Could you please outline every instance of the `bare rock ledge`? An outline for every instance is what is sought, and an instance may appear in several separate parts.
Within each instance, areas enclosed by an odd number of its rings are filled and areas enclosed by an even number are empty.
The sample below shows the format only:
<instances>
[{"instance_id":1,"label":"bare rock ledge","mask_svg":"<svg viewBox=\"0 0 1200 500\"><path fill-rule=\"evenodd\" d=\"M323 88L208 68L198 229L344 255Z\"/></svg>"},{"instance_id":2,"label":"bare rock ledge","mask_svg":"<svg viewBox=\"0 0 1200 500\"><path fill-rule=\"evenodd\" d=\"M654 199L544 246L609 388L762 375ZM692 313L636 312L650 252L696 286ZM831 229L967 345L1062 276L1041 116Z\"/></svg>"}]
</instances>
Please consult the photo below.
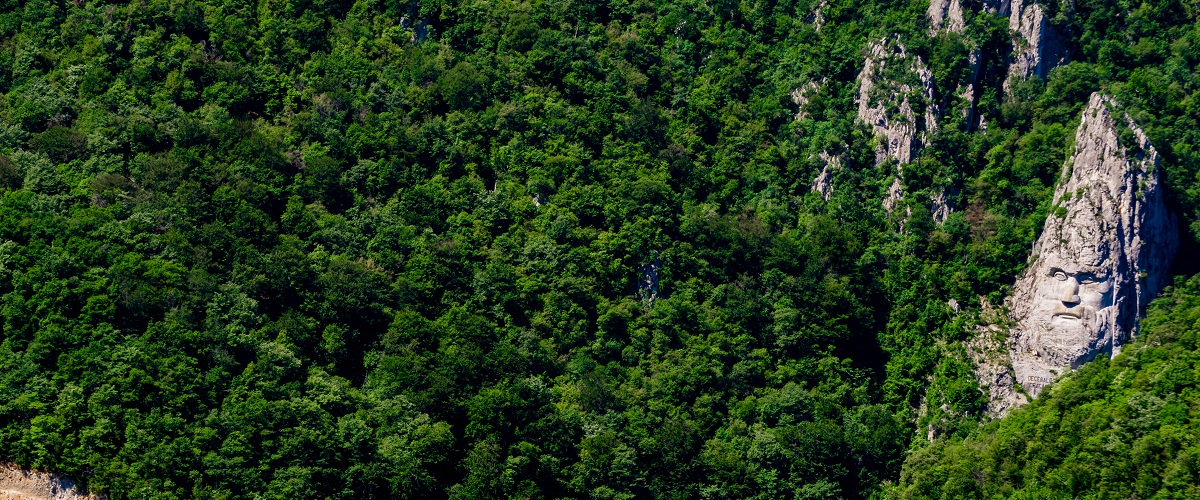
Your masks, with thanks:
<instances>
[{"instance_id":1,"label":"bare rock ledge","mask_svg":"<svg viewBox=\"0 0 1200 500\"><path fill-rule=\"evenodd\" d=\"M82 494L75 489L75 482L49 473L25 470L13 464L0 463L0 500L93 500L104 497Z\"/></svg>"}]
</instances>

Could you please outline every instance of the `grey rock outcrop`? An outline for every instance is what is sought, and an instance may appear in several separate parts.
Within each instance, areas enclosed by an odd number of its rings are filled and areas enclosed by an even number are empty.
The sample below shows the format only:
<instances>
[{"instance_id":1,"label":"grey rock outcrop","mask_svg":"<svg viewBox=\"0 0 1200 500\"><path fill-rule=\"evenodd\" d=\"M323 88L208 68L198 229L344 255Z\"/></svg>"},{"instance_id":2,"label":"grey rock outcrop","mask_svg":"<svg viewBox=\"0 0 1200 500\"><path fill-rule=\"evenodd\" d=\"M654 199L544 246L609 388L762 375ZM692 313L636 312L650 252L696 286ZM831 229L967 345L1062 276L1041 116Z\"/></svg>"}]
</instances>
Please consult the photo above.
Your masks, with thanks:
<instances>
[{"instance_id":1,"label":"grey rock outcrop","mask_svg":"<svg viewBox=\"0 0 1200 500\"><path fill-rule=\"evenodd\" d=\"M883 201L883 205L887 213L891 214L895 209L903 198L904 193L903 188L903 184L898 173L894 178L886 193L885 197Z\"/></svg>"},{"instance_id":2,"label":"grey rock outcrop","mask_svg":"<svg viewBox=\"0 0 1200 500\"><path fill-rule=\"evenodd\" d=\"M76 489L74 481L48 473L22 469L13 464L0 464L0 500L90 500L104 497L81 493Z\"/></svg>"},{"instance_id":3,"label":"grey rock outcrop","mask_svg":"<svg viewBox=\"0 0 1200 500\"><path fill-rule=\"evenodd\" d=\"M966 22L962 6L959 0L930 0L930 5L927 11L927 16L930 23L930 35L934 36L943 30L948 32L961 34L965 32ZM983 62L981 49L977 46L971 46L968 58L968 63L970 70L970 78L958 88L957 96L965 105L962 110L968 132L973 128L975 117L976 88L982 67ZM986 4L984 10L989 10ZM968 40L963 40L972 43Z\"/></svg>"},{"instance_id":4,"label":"grey rock outcrop","mask_svg":"<svg viewBox=\"0 0 1200 500\"><path fill-rule=\"evenodd\" d=\"M977 127L976 120L983 117L977 117L975 111L977 89L976 88L983 65L983 61L980 48L974 46L968 56L968 60L971 70L971 76L969 82L961 87L959 97L967 104L963 112L966 123L966 128L968 132Z\"/></svg>"},{"instance_id":5,"label":"grey rock outcrop","mask_svg":"<svg viewBox=\"0 0 1200 500\"><path fill-rule=\"evenodd\" d=\"M930 0L930 6L927 11L930 22L930 29L935 32L944 29L957 33L962 33L965 28L965 23L962 6L959 0Z\"/></svg>"},{"instance_id":6,"label":"grey rock outcrop","mask_svg":"<svg viewBox=\"0 0 1200 500\"><path fill-rule=\"evenodd\" d=\"M984 0L983 3L984 11L989 13L998 15L1001 17L1006 17L1010 15L1011 0Z\"/></svg>"},{"instance_id":7,"label":"grey rock outcrop","mask_svg":"<svg viewBox=\"0 0 1200 500\"><path fill-rule=\"evenodd\" d=\"M828 0L821 0L814 9L810 16L807 18L807 22L813 25L815 31L819 33L822 27L826 22L825 10L828 8Z\"/></svg>"},{"instance_id":8,"label":"grey rock outcrop","mask_svg":"<svg viewBox=\"0 0 1200 500\"><path fill-rule=\"evenodd\" d=\"M1026 394L1018 390L1018 385L1014 379L1010 354L1011 339L1007 338L1005 330L993 324L979 327L975 337L966 344L967 351L975 363L975 376L980 387L987 389L989 400L987 407L987 414L993 418L1000 418L1013 408L1026 404L1028 400Z\"/></svg>"},{"instance_id":9,"label":"grey rock outcrop","mask_svg":"<svg viewBox=\"0 0 1200 500\"><path fill-rule=\"evenodd\" d=\"M876 150L876 164L882 164L889 156L902 165L913 161L915 152L924 145L923 131L936 129L936 120L933 105L933 93L932 74L926 67L919 57L909 54L903 45L895 41L882 40L872 44L862 70L858 76L859 87L856 99L859 119L871 126L876 136L882 139ZM914 109L914 104L918 104L925 109L923 116L919 116ZM899 80L885 77L885 69L888 73L903 75ZM896 65L902 68L900 72L891 71ZM919 103L914 103L913 98L919 99Z\"/></svg>"},{"instance_id":10,"label":"grey rock outcrop","mask_svg":"<svg viewBox=\"0 0 1200 500\"><path fill-rule=\"evenodd\" d=\"M869 125L879 140L876 150L876 165L882 164L890 158L897 161L896 177L888 191L884 206L890 214L903 194L901 179L903 165L913 162L916 153L925 145L925 133L937 128L932 74L919 57L909 54L904 46L897 41L884 39L871 44L864 66L858 77L859 86L856 98L859 119ZM886 75L899 75L899 78L890 78ZM919 115L917 108L925 111Z\"/></svg>"},{"instance_id":11,"label":"grey rock outcrop","mask_svg":"<svg viewBox=\"0 0 1200 500\"><path fill-rule=\"evenodd\" d=\"M1054 212L1048 218L1027 271L1018 279L1007 305L1012 325L1007 344L1011 374L990 373L997 383L992 386L992 410L1020 404L1024 398L1008 384L1018 383L1028 395L1036 397L1043 387L1062 374L1101 355L1114 355L1135 331L1145 306L1170 279L1169 268L1178 247L1176 220L1166 209L1157 171L1158 155L1146 136L1127 115L1114 117L1114 101L1098 93L1092 95L1076 134L1074 154L1066 164L1054 195ZM1132 132L1133 144L1122 144L1118 127L1126 127Z\"/></svg>"},{"instance_id":12,"label":"grey rock outcrop","mask_svg":"<svg viewBox=\"0 0 1200 500\"><path fill-rule=\"evenodd\" d=\"M796 121L806 120L809 116L809 105L810 101L815 94L821 90L827 80L823 78L820 82L812 81L794 89L789 95L792 99L793 103L797 106L797 113L793 116Z\"/></svg>"},{"instance_id":13,"label":"grey rock outcrop","mask_svg":"<svg viewBox=\"0 0 1200 500\"><path fill-rule=\"evenodd\" d=\"M1009 16L1009 29L1014 33L1013 54L1009 64L1009 81L1005 81L1005 89L1009 90L1011 79L1023 80L1033 76L1045 79L1051 69L1065 63L1067 55L1054 29L1047 22L1042 5L1024 0L1011 0L1011 12Z\"/></svg>"},{"instance_id":14,"label":"grey rock outcrop","mask_svg":"<svg viewBox=\"0 0 1200 500\"><path fill-rule=\"evenodd\" d=\"M948 190L944 188L936 191L931 198L931 213L934 220L939 224L944 223L954 209L949 200Z\"/></svg>"},{"instance_id":15,"label":"grey rock outcrop","mask_svg":"<svg viewBox=\"0 0 1200 500\"><path fill-rule=\"evenodd\" d=\"M832 177L834 172L841 168L841 160L840 156L832 155L825 150L817 156L823 163L822 169L812 183L810 190L821 195L827 201L831 200L832 192Z\"/></svg>"}]
</instances>

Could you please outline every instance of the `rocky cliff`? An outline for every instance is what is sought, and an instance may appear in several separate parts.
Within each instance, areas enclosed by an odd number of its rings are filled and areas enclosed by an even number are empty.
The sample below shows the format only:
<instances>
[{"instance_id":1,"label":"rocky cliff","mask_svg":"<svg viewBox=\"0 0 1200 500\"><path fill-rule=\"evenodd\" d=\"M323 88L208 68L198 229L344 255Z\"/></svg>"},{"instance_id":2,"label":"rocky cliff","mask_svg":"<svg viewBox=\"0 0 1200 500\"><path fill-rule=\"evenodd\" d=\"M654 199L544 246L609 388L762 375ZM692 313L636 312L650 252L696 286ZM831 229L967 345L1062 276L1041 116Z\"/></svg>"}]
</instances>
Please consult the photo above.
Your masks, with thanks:
<instances>
[{"instance_id":1,"label":"rocky cliff","mask_svg":"<svg viewBox=\"0 0 1200 500\"><path fill-rule=\"evenodd\" d=\"M1011 385L1020 384L1026 394L1036 397L1042 388L1060 375L1100 355L1113 355L1137 329L1138 319L1147 304L1167 282L1169 268L1178 245L1176 222L1165 206L1157 170L1158 155L1146 136L1127 115L1116 118L1112 99L1093 93L1077 130L1074 153L1066 165L1055 192L1052 211L1035 246L1031 264L1017 281L1007 305L1012 325L1007 344L1011 373L999 375L994 367L981 367L981 379L992 379L992 411L1002 410L1025 400Z\"/></svg>"},{"instance_id":2,"label":"rocky cliff","mask_svg":"<svg viewBox=\"0 0 1200 500\"><path fill-rule=\"evenodd\" d=\"M828 8L828 0L821 0L814 9L806 21L814 26L815 31L820 32L822 27L826 22L825 10Z\"/></svg>"},{"instance_id":3,"label":"rocky cliff","mask_svg":"<svg viewBox=\"0 0 1200 500\"><path fill-rule=\"evenodd\" d=\"M818 194L827 201L831 200L832 192L832 178L834 173L841 168L841 157L832 155L827 151L823 151L817 156L823 165L821 170L811 184L810 191Z\"/></svg>"},{"instance_id":4,"label":"rocky cliff","mask_svg":"<svg viewBox=\"0 0 1200 500\"><path fill-rule=\"evenodd\" d=\"M942 29L945 29L952 32L961 33L965 28L965 23L962 6L959 0L931 0L927 14L929 18L931 30L935 32Z\"/></svg>"},{"instance_id":5,"label":"rocky cliff","mask_svg":"<svg viewBox=\"0 0 1200 500\"><path fill-rule=\"evenodd\" d=\"M934 106L932 74L919 57L909 54L904 46L897 41L884 39L871 44L862 70L858 76L859 87L856 97L858 108L858 118L871 127L879 142L876 148L876 165L882 164L890 158L897 161L897 173L884 203L889 213L902 196L902 166L911 162L925 142L925 132L937 129L936 114Z\"/></svg>"},{"instance_id":6,"label":"rocky cliff","mask_svg":"<svg viewBox=\"0 0 1200 500\"><path fill-rule=\"evenodd\" d=\"M959 0L930 0L930 6L926 13L929 20L931 36L935 36L942 31L963 34L966 28L966 20L962 6ZM965 37L966 43L971 44L968 59L970 70L970 77L957 89L956 96L967 104L963 109L963 115L966 121L967 132L976 127L975 120L975 104L977 97L977 86L983 61L981 48ZM998 11L985 5L984 10L994 14ZM1006 10L1002 15L1008 15ZM1007 4L1003 6L1007 10Z\"/></svg>"},{"instance_id":7,"label":"rocky cliff","mask_svg":"<svg viewBox=\"0 0 1200 500\"><path fill-rule=\"evenodd\" d=\"M790 96L797 109L794 119L798 121L804 120L809 118L809 104L812 97L820 91L827 81L827 79L823 79L819 82L815 81L811 81L792 90Z\"/></svg>"},{"instance_id":8,"label":"rocky cliff","mask_svg":"<svg viewBox=\"0 0 1200 500\"><path fill-rule=\"evenodd\" d=\"M1006 17L1010 15L1011 0L984 0L983 3L984 11L992 14L996 14L1002 17Z\"/></svg>"},{"instance_id":9,"label":"rocky cliff","mask_svg":"<svg viewBox=\"0 0 1200 500\"><path fill-rule=\"evenodd\" d=\"M934 220L939 224L944 223L949 216L954 210L953 204L952 206L950 199L955 193L954 189L941 188L935 191L931 197L931 214Z\"/></svg>"},{"instance_id":10,"label":"rocky cliff","mask_svg":"<svg viewBox=\"0 0 1200 500\"><path fill-rule=\"evenodd\" d=\"M885 39L871 44L863 68L858 77L859 87L856 99L859 118L872 127L880 142L876 150L876 165L894 157L898 164L897 173L885 195L884 206L890 213L903 197L903 165L912 162L924 143L924 133L936 129L937 113L931 74L919 57L909 55L905 47L897 41ZM1047 22L1044 7L1028 0L986 0L976 8L1009 19L1009 27L1013 34L1012 54L1008 62L1008 78L1003 85L1007 91L1013 82L1036 76L1044 79L1052 68L1066 62L1066 52L1053 28ZM967 22L961 0L931 0L927 12L931 36L941 32L964 33ZM987 127L982 117L975 117L975 104L978 92L977 85L983 65L982 53L979 47L972 47L969 54L970 78L958 88L957 96L964 101L963 111L968 130ZM932 195L934 219L942 222L951 211L943 191ZM806 118L805 107L815 84L793 90L792 97L800 109L795 118ZM923 115L913 110L917 107L923 108Z\"/></svg>"},{"instance_id":11,"label":"rocky cliff","mask_svg":"<svg viewBox=\"0 0 1200 500\"><path fill-rule=\"evenodd\" d=\"M870 45L863 69L858 76L859 87L856 99L859 119L869 125L881 140L876 150L876 163L881 164L889 158L894 158L901 165L912 162L915 153L924 145L923 131L937 128L933 104L933 92L932 75L918 56L909 54L904 46L897 41L881 40Z\"/></svg>"},{"instance_id":12,"label":"rocky cliff","mask_svg":"<svg viewBox=\"0 0 1200 500\"><path fill-rule=\"evenodd\" d=\"M1013 52L1009 64L1009 79L1026 79L1033 76L1045 79L1051 69L1066 62L1067 54L1056 31L1047 23L1044 8L1039 4L1022 0L1012 0L1010 5L1001 6L1011 10L1009 17L1009 29L1014 33ZM1006 89L1011 85L1006 81Z\"/></svg>"}]
</instances>

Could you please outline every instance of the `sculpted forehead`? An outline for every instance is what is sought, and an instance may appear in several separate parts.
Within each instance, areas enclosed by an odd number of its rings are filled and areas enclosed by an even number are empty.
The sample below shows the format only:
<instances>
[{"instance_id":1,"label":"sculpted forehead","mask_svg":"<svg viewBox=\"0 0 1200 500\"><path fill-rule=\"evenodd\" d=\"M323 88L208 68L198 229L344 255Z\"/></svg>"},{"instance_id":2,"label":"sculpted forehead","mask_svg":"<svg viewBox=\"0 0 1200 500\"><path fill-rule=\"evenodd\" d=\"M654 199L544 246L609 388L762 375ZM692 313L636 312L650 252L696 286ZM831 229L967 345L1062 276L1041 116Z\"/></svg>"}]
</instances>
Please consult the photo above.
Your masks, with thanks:
<instances>
[{"instance_id":1,"label":"sculpted forehead","mask_svg":"<svg viewBox=\"0 0 1200 500\"><path fill-rule=\"evenodd\" d=\"M1106 262L1097 265L1086 262L1077 262L1061 259L1039 259L1035 266L1038 271L1037 275L1042 276L1048 276L1054 273L1054 271L1062 271L1070 275L1108 276L1113 272L1113 266Z\"/></svg>"},{"instance_id":2,"label":"sculpted forehead","mask_svg":"<svg viewBox=\"0 0 1200 500\"><path fill-rule=\"evenodd\" d=\"M1108 251L1103 244L1099 245L1094 244L1080 244L1070 246L1064 245L1047 245L1042 248L1033 265L1037 271L1033 276L1043 276L1048 275L1051 269L1059 269L1072 273L1088 273L1098 275L1107 275L1112 272L1117 260L1114 252Z\"/></svg>"},{"instance_id":3,"label":"sculpted forehead","mask_svg":"<svg viewBox=\"0 0 1200 500\"><path fill-rule=\"evenodd\" d=\"M1049 215L1037 245L1038 256L1053 265L1097 268L1111 266L1129 250L1121 237L1131 228L1131 218L1128 213L1128 205L1108 195L1109 190L1101 186L1088 186L1088 189L1075 190L1076 195L1072 197L1062 194L1055 202L1062 205ZM1077 183L1080 179L1071 179Z\"/></svg>"}]
</instances>

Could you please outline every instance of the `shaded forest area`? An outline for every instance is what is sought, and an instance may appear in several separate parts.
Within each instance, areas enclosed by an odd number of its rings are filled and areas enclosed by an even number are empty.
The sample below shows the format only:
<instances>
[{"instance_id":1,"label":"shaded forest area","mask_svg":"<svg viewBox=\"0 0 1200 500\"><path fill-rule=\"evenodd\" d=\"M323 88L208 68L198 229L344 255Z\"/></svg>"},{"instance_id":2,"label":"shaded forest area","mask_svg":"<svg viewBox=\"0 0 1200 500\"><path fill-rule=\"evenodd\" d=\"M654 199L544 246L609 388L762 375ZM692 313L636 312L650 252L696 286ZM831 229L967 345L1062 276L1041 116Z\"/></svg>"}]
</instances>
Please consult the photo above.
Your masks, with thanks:
<instances>
[{"instance_id":1,"label":"shaded forest area","mask_svg":"<svg viewBox=\"0 0 1200 500\"><path fill-rule=\"evenodd\" d=\"M1158 151L1169 200L1186 227L1184 253L1193 252L1200 229L1200 6L1182 0L1047 3L1051 25L1065 34L1072 63L1002 91L1011 38L1006 21L969 3L966 31L930 35L923 1L502 1L142 0L137 2L0 0L0 459L69 476L113 498L560 498L861 498L900 480L906 454L930 437L958 442L978 427L985 404L962 346L988 305L1001 304L1051 206L1049 199L1087 96L1104 88L1144 127ZM855 119L855 82L869 41L894 36L928 63L944 120L917 161L905 167L905 198L890 216L880 205L896 167L876 164L872 133ZM970 130L952 100L967 77L969 47L980 47L985 63L977 112L988 120L986 130ZM809 190L827 150L845 158L829 200ZM952 185L954 212L940 225L928 213L929 196ZM791 92L822 80L800 120Z\"/></svg>"}]
</instances>

